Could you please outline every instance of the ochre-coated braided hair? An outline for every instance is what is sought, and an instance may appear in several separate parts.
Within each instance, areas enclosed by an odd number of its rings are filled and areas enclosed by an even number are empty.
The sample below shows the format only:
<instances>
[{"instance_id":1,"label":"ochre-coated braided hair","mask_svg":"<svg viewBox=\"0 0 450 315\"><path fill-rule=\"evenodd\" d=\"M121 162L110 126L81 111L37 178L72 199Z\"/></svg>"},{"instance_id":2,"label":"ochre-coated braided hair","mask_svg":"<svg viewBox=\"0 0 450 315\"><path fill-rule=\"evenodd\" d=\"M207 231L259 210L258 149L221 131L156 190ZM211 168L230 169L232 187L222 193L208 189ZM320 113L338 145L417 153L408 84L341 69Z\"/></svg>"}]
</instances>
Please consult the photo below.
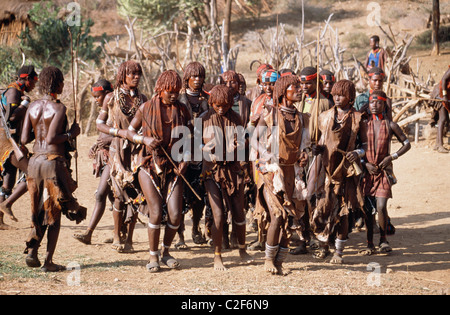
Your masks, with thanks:
<instances>
[{"instance_id":1,"label":"ochre-coated braided hair","mask_svg":"<svg viewBox=\"0 0 450 315\"><path fill-rule=\"evenodd\" d=\"M209 98L208 103L211 107L214 104L227 104L232 105L234 96L233 94L233 90L224 85L216 85L211 89Z\"/></svg>"},{"instance_id":2,"label":"ochre-coated braided hair","mask_svg":"<svg viewBox=\"0 0 450 315\"><path fill-rule=\"evenodd\" d=\"M116 76L115 88L119 87L126 82L126 78L127 74L138 73L138 74L142 75L142 68L140 64L133 60L129 60L122 63L119 67L118 72Z\"/></svg>"},{"instance_id":3,"label":"ochre-coated braided hair","mask_svg":"<svg viewBox=\"0 0 450 315\"><path fill-rule=\"evenodd\" d=\"M345 96L350 99L350 102L354 102L354 101L356 97L356 91L354 83L352 81L343 79L339 81L334 84L331 93L333 96L336 95L340 95Z\"/></svg>"},{"instance_id":4,"label":"ochre-coated braided hair","mask_svg":"<svg viewBox=\"0 0 450 315\"><path fill-rule=\"evenodd\" d=\"M299 79L296 75L290 74L286 74L288 75L281 76L275 83L273 91L273 95L274 105L277 106L281 103L282 99L282 98L285 94L288 87L292 85L296 85L300 83Z\"/></svg>"},{"instance_id":5,"label":"ochre-coated braided hair","mask_svg":"<svg viewBox=\"0 0 450 315\"><path fill-rule=\"evenodd\" d=\"M220 76L221 80L221 84L225 84L225 82L232 81L232 80L237 82L238 83L240 82L238 74L234 71L233 70L229 70L225 72Z\"/></svg>"},{"instance_id":6,"label":"ochre-coated braided hair","mask_svg":"<svg viewBox=\"0 0 450 315\"><path fill-rule=\"evenodd\" d=\"M191 77L199 76L205 79L206 75L206 71L204 67L201 63L195 61L190 63L185 67L185 69L183 79L184 88L188 88L188 82Z\"/></svg>"},{"instance_id":7,"label":"ochre-coated braided hair","mask_svg":"<svg viewBox=\"0 0 450 315\"><path fill-rule=\"evenodd\" d=\"M176 71L172 70L165 70L159 77L156 83L155 87L155 91L159 96L162 91L178 92L181 90L182 86L182 82L181 78Z\"/></svg>"}]
</instances>

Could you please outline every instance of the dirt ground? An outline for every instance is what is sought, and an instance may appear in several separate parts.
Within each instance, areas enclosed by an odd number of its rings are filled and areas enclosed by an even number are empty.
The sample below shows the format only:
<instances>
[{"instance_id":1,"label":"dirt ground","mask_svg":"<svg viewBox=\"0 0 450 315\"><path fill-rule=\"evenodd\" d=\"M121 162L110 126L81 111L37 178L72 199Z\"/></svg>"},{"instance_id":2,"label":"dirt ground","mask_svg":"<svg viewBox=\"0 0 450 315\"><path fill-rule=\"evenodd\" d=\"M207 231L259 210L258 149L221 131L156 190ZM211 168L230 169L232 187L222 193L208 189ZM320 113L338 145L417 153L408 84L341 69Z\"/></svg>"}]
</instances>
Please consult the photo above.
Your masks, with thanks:
<instances>
[{"instance_id":1,"label":"dirt ground","mask_svg":"<svg viewBox=\"0 0 450 315\"><path fill-rule=\"evenodd\" d=\"M448 209L450 202L450 187L448 171L450 167L450 154L437 154L432 148L432 141L421 138L417 146L411 137L412 150L394 162L394 169L399 183L393 187L393 198L389 202L388 210L397 233L388 239L394 251L388 255L359 256L358 251L365 247L365 231L352 233L345 249L345 264L340 266L328 264L329 258L324 261L315 260L310 253L298 256L289 255L285 266L291 273L286 276L274 276L265 272L263 266L264 252L249 252L255 257L255 263L250 265L240 264L237 250L224 251L224 259L227 272L213 271L213 249L207 245L196 245L192 242L190 217L186 216L187 228L185 234L189 250L183 251L172 249L172 253L182 265L181 270L173 270L163 267L160 273L150 274L144 269L149 256L146 226L137 223L134 240L135 253L130 254L119 254L103 241L112 235L113 222L111 212L107 210L93 236L92 245L87 246L72 238L73 233L86 230L95 201L94 194L99 181L92 175L92 161L88 159L88 150L95 141L95 137L81 136L78 142L79 150L79 187L75 194L79 201L88 208L88 219L78 225L64 218L54 259L56 263L74 267L74 269L54 274L46 274L38 269L26 268L24 254L25 240L30 230L29 196L25 195L12 208L20 222L5 221L16 229L0 231L0 294L13 295L79 294L120 295L148 294L195 295L325 295L345 294L357 295L438 295L450 293L450 213ZM441 56L432 57L426 52L416 52L412 60L418 57L424 69L431 69L437 76L447 67L450 51L444 50ZM343 15L337 22L341 30L352 25L363 25L350 16ZM334 4L335 8L354 10L356 1L341 1ZM408 1L388 1L397 5L391 13L400 12L399 4L412 3ZM247 233L247 244L256 239L255 233ZM45 252L46 240L39 249L41 262ZM393 143L393 151L399 147L399 143ZM450 139L446 137L445 142L448 149ZM380 235L375 235L376 243Z\"/></svg>"},{"instance_id":2,"label":"dirt ground","mask_svg":"<svg viewBox=\"0 0 450 315\"><path fill-rule=\"evenodd\" d=\"M7 222L17 229L0 231L0 294L102 294L134 294L213 295L236 294L240 295L355 294L415 294L433 295L448 294L450 287L450 216L448 210L450 185L448 179L450 156L436 153L422 141L404 156L395 161L394 167L399 183L393 187L394 198L390 200L388 210L397 233L389 238L394 251L389 255L360 256L357 252L365 246L365 231L351 233L345 252L346 265L338 266L329 264L328 260L318 261L309 254L297 256L289 255L286 264L290 274L286 276L275 276L265 273L263 266L263 252L251 252L256 262L251 265L240 264L237 250L224 251L224 259L227 272L213 271L213 250L207 245L196 245L192 242L189 215L186 220L187 226L186 237L190 250L182 251L173 249L172 253L181 262L182 270L169 270L166 266L159 274L149 274L144 267L149 255L146 229L141 223L137 224L134 240L135 254L119 254L102 241L111 236L113 224L111 211L107 211L93 235L93 245L86 246L72 238L73 233L86 230L87 220L77 225L64 217L57 248L54 258L55 262L79 268L54 274L45 274L39 269L30 269L25 266L24 242L29 232L29 198L27 194L14 205L14 211L20 222ZM91 162L87 157L89 146L95 141L94 137L82 137L79 142L79 188L75 194L82 204L88 207L88 220L94 205L94 194L98 182L91 174ZM42 261L46 244L44 240L39 253ZM247 244L256 238L255 233L248 233ZM398 148L398 142L392 148Z\"/></svg>"}]
</instances>

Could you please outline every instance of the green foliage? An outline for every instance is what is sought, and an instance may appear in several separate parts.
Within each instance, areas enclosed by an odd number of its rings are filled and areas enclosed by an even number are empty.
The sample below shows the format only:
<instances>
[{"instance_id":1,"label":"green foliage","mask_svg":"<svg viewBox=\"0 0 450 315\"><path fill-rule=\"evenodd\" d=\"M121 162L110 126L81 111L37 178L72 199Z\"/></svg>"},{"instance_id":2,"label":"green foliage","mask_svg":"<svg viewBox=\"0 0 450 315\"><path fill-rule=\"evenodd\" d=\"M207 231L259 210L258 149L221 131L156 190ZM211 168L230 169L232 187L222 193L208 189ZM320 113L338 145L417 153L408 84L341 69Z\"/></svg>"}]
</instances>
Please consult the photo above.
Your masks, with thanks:
<instances>
[{"instance_id":1,"label":"green foliage","mask_svg":"<svg viewBox=\"0 0 450 315\"><path fill-rule=\"evenodd\" d=\"M137 22L141 28L148 31L153 34L156 34L167 28L172 28L172 25L175 21L179 26L184 27L186 21L193 18L193 13L196 9L202 12L204 3L202 0L118 0L118 10L119 14L126 18L128 16L132 19L137 17Z\"/></svg>"},{"instance_id":2,"label":"green foliage","mask_svg":"<svg viewBox=\"0 0 450 315\"><path fill-rule=\"evenodd\" d=\"M68 26L65 20L58 18L59 8L50 2L40 2L35 4L29 13L31 19L36 25L33 29L26 28L19 37L21 41L20 45L28 58L32 59L35 64L40 68L50 65L60 68L63 72L67 72L70 68L71 62L71 43L68 29L69 27L73 37L73 44L75 48L77 39L79 35L78 56L85 61L93 60L97 65L100 61L101 47L94 47L94 38L89 35L90 29L94 23L91 19L86 20L80 19L80 26Z\"/></svg>"},{"instance_id":3,"label":"green foliage","mask_svg":"<svg viewBox=\"0 0 450 315\"><path fill-rule=\"evenodd\" d=\"M0 89L5 87L15 79L15 76L22 61L21 56L17 47L10 47L4 46L6 47L0 47Z\"/></svg>"}]
</instances>

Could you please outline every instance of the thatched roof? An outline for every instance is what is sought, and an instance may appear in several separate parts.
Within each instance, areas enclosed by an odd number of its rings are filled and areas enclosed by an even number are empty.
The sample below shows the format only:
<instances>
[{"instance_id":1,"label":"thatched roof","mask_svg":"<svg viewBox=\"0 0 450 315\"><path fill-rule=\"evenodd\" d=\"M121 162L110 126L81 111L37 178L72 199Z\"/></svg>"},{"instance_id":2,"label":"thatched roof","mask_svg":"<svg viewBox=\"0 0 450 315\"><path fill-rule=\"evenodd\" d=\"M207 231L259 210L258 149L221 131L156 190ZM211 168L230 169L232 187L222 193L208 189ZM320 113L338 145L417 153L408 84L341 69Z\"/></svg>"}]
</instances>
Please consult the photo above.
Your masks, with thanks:
<instances>
[{"instance_id":1,"label":"thatched roof","mask_svg":"<svg viewBox=\"0 0 450 315\"><path fill-rule=\"evenodd\" d=\"M31 26L32 24L29 18L28 14L33 5L33 4L37 2L36 0L0 0L0 45L13 45L17 40L17 36L24 30L26 26Z\"/></svg>"},{"instance_id":2,"label":"thatched roof","mask_svg":"<svg viewBox=\"0 0 450 315\"><path fill-rule=\"evenodd\" d=\"M0 0L0 23L5 23L6 21L10 22L14 20L24 22L28 20L28 13L31 8L33 4L37 2L36 0Z\"/></svg>"}]
</instances>

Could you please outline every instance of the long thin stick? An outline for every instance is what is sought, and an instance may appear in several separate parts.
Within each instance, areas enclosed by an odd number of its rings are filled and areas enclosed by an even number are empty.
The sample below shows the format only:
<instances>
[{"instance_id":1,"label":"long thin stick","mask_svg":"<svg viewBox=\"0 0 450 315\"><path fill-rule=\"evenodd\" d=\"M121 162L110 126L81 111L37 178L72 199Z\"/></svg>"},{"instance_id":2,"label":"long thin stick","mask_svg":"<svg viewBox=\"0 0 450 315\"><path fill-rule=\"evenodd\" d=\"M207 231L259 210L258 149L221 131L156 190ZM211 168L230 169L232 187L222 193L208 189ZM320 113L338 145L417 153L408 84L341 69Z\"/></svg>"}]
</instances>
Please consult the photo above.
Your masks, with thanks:
<instances>
[{"instance_id":1,"label":"long thin stick","mask_svg":"<svg viewBox=\"0 0 450 315\"><path fill-rule=\"evenodd\" d=\"M279 71L279 57L278 44L279 28L278 15L277 13L276 22L276 39L275 44L276 64L276 70Z\"/></svg>"},{"instance_id":2,"label":"long thin stick","mask_svg":"<svg viewBox=\"0 0 450 315\"><path fill-rule=\"evenodd\" d=\"M178 173L177 171L178 175L180 175L187 185L192 191L199 200L203 200L201 198L194 189L183 175L179 171ZM168 159L174 167L176 170L177 166L171 158L170 156L165 149L162 146L160 147Z\"/></svg>"},{"instance_id":3,"label":"long thin stick","mask_svg":"<svg viewBox=\"0 0 450 315\"><path fill-rule=\"evenodd\" d=\"M77 88L75 82L75 78L74 67L75 63L73 43L73 37L69 27L68 26L69 37L70 35L71 59L71 69L72 85L73 89L74 115L74 121L76 124L77 120ZM77 143L76 138L72 141L74 141L75 151L74 150L75 166L75 180L77 184L78 182L78 165L77 160L78 156L77 147ZM77 43L80 35L80 34L78 34L77 41Z\"/></svg>"},{"instance_id":4,"label":"long thin stick","mask_svg":"<svg viewBox=\"0 0 450 315\"><path fill-rule=\"evenodd\" d=\"M317 59L316 70L317 74L316 83L316 106L315 127L315 131L314 129L315 135L315 142L317 145L318 139L318 119L319 113L320 93L320 86L319 65L320 61L319 57L320 57L319 53L320 49L320 25L319 28L317 36Z\"/></svg>"},{"instance_id":5,"label":"long thin stick","mask_svg":"<svg viewBox=\"0 0 450 315\"><path fill-rule=\"evenodd\" d=\"M320 79L319 72L319 65L320 59L319 61L320 41L320 25L319 28L317 36L317 59L316 70L317 74L316 85L316 108L315 119L314 132L315 142L316 146L318 143L318 119L319 114L320 92L320 88L319 83L320 85L319 77ZM315 165L315 174L317 177L315 181L315 190L317 193L318 185L318 162L316 158Z\"/></svg>"},{"instance_id":6,"label":"long thin stick","mask_svg":"<svg viewBox=\"0 0 450 315\"><path fill-rule=\"evenodd\" d=\"M177 172L181 177L197 198L201 201L202 199L197 193L194 188L193 188L185 177L181 173ZM177 167L177 166L172 159L165 149L161 146L160 147L172 165L173 165L176 171ZM145 116L141 110L140 110L140 108L137 110L141 111L141 112L143 120L149 125Z\"/></svg>"}]
</instances>

